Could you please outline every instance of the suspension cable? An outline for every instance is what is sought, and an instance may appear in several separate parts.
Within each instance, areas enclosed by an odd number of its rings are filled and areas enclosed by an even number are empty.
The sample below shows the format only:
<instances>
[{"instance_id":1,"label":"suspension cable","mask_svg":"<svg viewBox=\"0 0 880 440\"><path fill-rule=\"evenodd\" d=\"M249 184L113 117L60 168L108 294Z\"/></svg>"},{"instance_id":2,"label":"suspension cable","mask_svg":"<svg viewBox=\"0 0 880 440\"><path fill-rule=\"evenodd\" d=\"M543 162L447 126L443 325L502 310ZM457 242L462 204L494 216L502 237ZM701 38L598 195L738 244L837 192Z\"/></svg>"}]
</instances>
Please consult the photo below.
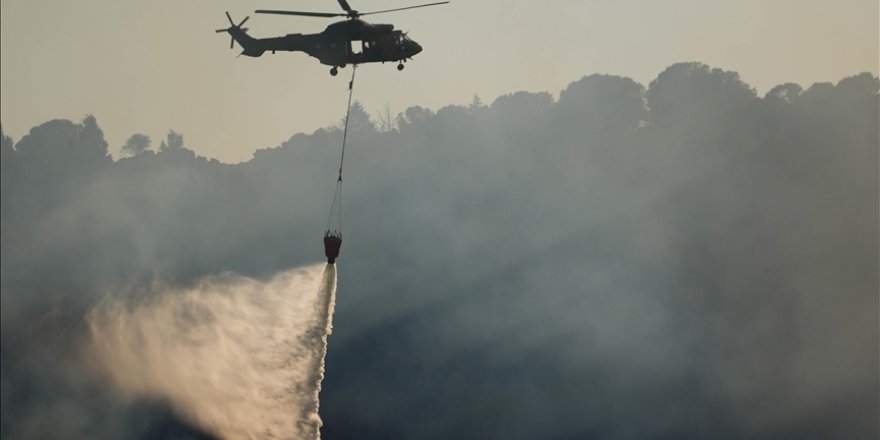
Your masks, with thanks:
<instances>
[{"instance_id":1,"label":"suspension cable","mask_svg":"<svg viewBox=\"0 0 880 440\"><path fill-rule=\"evenodd\" d=\"M349 92L347 108L344 126L342 148L338 177L338 181L341 181L342 177L342 173L345 151L349 121L353 91L353 88L357 66L357 64L352 64L352 75L351 79L349 83Z\"/></svg>"},{"instance_id":2,"label":"suspension cable","mask_svg":"<svg viewBox=\"0 0 880 440\"><path fill-rule=\"evenodd\" d=\"M327 232L337 234L341 237L342 231L342 175L347 137L354 83L357 64L352 64L352 76L349 85L349 92L347 108L344 123L342 147L338 172L338 176L333 198L328 216L328 221ZM333 214L338 208L338 221L335 230L333 227Z\"/></svg>"}]
</instances>

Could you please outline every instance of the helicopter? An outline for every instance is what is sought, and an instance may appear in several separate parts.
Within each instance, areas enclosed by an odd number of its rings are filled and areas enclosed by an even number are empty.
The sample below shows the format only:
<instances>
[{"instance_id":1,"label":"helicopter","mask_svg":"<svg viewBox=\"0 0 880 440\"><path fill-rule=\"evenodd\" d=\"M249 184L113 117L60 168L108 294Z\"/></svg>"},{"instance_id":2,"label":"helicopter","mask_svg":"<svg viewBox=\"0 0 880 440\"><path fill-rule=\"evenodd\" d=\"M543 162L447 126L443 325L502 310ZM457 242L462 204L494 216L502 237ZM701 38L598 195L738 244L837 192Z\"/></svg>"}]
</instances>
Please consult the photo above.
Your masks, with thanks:
<instances>
[{"instance_id":1,"label":"helicopter","mask_svg":"<svg viewBox=\"0 0 880 440\"><path fill-rule=\"evenodd\" d=\"M271 38L254 38L247 34L248 28L241 27L250 17L246 17L237 25L227 11L226 15L230 24L229 28L216 30L217 33L229 33L231 37L230 49L234 48L236 41L242 48L241 56L258 57L269 50L273 54L277 51L302 51L319 60L322 64L331 66L330 74L336 76L339 69L349 64L355 65L363 63L382 62L398 62L397 69L403 71L405 62L422 51L422 47L407 36L405 32L396 29L390 24L373 24L360 20L360 16L445 4L450 2L445 1L363 13L353 9L346 0L337 0L345 13L335 13L271 10L256 10L255 13L315 17L347 17L347 20L332 23L322 32L314 34L292 34Z\"/></svg>"}]
</instances>

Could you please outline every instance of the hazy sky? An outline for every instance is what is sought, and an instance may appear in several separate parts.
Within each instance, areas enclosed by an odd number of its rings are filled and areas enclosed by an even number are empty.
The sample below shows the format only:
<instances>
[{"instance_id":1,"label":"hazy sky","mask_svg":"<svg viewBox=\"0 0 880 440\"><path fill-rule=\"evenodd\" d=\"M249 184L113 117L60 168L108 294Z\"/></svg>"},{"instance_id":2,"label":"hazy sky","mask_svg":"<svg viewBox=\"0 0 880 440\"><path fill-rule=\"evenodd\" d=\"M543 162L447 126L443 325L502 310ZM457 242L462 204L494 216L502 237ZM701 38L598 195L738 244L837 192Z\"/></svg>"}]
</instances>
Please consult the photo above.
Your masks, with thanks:
<instances>
[{"instance_id":1,"label":"hazy sky","mask_svg":"<svg viewBox=\"0 0 880 440\"><path fill-rule=\"evenodd\" d=\"M255 15L252 10L262 8L337 11L334 0L246 1L190 0L185 2L86 0L76 1L2 0L0 68L0 117L4 132L18 139L35 125L54 118L80 119L86 114L95 114L115 154L131 133L142 132L152 137L154 147L170 128L183 134L188 147L201 154L228 162L247 160L255 149L276 146L296 132L310 132L343 117L349 68L333 79L318 61L301 53L267 54L260 58L235 57L241 49L228 50L228 36L212 32L228 25L223 13L227 9L237 21L250 14L249 28L255 38L320 31L333 20ZM414 104L435 108L451 103L467 104L476 93L488 104L498 95L520 90L558 92L569 83L591 72L629 76L646 85L664 68L677 61L699 61L738 73L761 94L780 82L796 82L806 87L816 81L833 81L865 70L878 75L878 4L876 0L806 1L726 0L640 0L478 1L458 0L448 5L369 17L374 22L395 24L426 48L400 73L392 65L369 65L359 70L356 96L372 114L389 107L393 115ZM352 6L365 12L420 3L397 0L351 0Z\"/></svg>"}]
</instances>

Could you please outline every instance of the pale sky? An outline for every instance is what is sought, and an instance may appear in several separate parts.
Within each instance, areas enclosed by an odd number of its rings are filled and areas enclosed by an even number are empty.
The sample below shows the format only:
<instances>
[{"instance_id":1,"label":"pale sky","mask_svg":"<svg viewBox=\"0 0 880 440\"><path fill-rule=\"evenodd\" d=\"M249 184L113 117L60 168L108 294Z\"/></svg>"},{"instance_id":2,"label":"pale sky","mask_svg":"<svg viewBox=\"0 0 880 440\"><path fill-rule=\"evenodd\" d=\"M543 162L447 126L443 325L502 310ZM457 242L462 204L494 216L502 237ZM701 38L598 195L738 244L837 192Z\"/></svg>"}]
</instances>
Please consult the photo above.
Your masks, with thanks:
<instances>
[{"instance_id":1,"label":"pale sky","mask_svg":"<svg viewBox=\"0 0 880 440\"><path fill-rule=\"evenodd\" d=\"M247 15L252 37L319 32L334 19L256 15L254 9L287 9L335 12L340 8L334 0L178 0L1 0L0 9L0 117L4 132L17 140L33 126L58 117L77 121L87 114L95 115L115 155L131 133L149 134L155 149L170 128L184 135L186 146L198 154L229 162L248 160L255 149L277 146L292 135L336 123L344 114L350 68L342 69L338 77L330 77L327 66L302 53L265 54L262 58L235 57L242 49L228 50L229 37L213 30L229 26L223 12L228 10L237 22ZM487 104L500 95L521 90L558 92L577 79L594 72L628 76L647 86L663 69L678 61L697 61L736 72L761 94L780 83L795 82L805 87L820 81L838 82L841 78L865 71L878 75L880 13L877 0L806 1L802 0L556 0L453 0L452 4L366 17L373 23L393 23L426 49L398 73L394 64L368 64L359 68L355 96L374 115L388 106L394 115L415 104L430 108L469 103L475 93ZM364 11L401 7L430 1L349 0L354 8Z\"/></svg>"}]
</instances>

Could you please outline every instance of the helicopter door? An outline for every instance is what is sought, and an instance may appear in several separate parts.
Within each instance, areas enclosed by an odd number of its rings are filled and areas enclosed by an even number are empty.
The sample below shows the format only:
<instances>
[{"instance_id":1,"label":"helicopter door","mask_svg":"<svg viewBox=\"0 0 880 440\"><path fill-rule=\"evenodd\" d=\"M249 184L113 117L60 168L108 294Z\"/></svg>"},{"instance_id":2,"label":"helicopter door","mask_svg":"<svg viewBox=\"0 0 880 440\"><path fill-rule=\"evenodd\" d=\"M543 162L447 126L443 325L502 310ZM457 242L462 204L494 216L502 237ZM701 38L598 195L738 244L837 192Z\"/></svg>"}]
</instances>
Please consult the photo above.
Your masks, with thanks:
<instances>
[{"instance_id":1,"label":"helicopter door","mask_svg":"<svg viewBox=\"0 0 880 440\"><path fill-rule=\"evenodd\" d=\"M362 53L364 49L364 43L366 42L359 40L354 40L350 41L350 54L354 56L360 56Z\"/></svg>"}]
</instances>

